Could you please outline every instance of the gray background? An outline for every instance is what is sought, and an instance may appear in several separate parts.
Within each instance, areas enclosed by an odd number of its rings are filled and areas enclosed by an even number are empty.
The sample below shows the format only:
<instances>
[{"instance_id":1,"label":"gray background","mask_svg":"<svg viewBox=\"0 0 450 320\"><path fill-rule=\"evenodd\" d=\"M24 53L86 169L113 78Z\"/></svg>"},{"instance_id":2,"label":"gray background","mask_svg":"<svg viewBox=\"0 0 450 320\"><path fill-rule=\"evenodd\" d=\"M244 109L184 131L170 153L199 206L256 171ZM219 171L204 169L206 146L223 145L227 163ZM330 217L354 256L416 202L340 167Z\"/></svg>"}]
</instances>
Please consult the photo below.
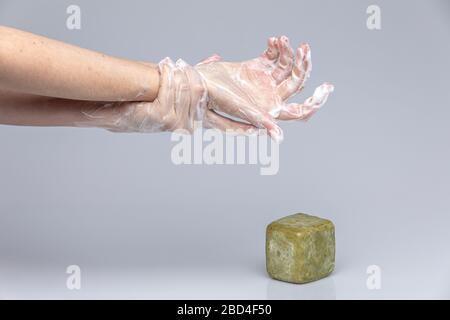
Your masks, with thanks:
<instances>
[{"instance_id":1,"label":"gray background","mask_svg":"<svg viewBox=\"0 0 450 320\"><path fill-rule=\"evenodd\" d=\"M19 28L116 56L156 62L166 56L183 58L191 64L217 51L229 61L253 58L263 52L268 36L286 34L294 45L306 40L312 45L313 71L304 93L296 99L303 100L323 81L333 82L337 88L326 105L309 123L284 123L285 140L280 149L280 172L274 176L260 176L256 165L174 166L170 159L171 142L168 134L114 134L95 129L0 127L0 298L272 298L450 298L450 289L449 116L450 5L447 1L82 1L10 1L0 0L0 24ZM331 219L336 224L337 264L333 276L301 287L271 280L265 275L264 256L265 226L273 220L300 211ZM366 27L366 7L374 2L382 9L382 31L369 31ZM82 267L82 290L67 291L65 269L70 263ZM78 4L82 11L82 29L74 32L65 28L68 4ZM373 264L380 265L382 272L382 290L368 290L366 268Z\"/></svg>"}]
</instances>

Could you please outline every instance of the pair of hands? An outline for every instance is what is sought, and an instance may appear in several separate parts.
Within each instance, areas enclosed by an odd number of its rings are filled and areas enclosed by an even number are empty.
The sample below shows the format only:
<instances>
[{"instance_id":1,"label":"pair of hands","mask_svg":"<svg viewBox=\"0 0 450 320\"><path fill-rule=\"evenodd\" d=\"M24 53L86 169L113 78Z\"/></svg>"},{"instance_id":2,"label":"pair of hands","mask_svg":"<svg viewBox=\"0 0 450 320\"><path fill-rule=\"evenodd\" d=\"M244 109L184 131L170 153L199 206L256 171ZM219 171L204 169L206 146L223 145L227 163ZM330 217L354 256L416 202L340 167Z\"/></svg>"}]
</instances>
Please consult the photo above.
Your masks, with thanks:
<instances>
[{"instance_id":1,"label":"pair of hands","mask_svg":"<svg viewBox=\"0 0 450 320\"><path fill-rule=\"evenodd\" d=\"M309 45L301 44L294 53L286 36L268 39L268 48L260 57L243 62L223 62L217 54L192 67L180 59L175 64L168 58L161 61L159 67L161 77L158 97L152 102L121 103L113 124L109 130L121 132L148 132L184 130L192 133L197 123L201 122L203 127L248 134L255 132L260 128L266 129L275 141L281 141L284 133L277 124L277 120L308 120L326 101L334 86L326 82L317 88L312 96L303 103L287 103L288 99L297 94L302 90L311 72L311 51Z\"/></svg>"}]
</instances>

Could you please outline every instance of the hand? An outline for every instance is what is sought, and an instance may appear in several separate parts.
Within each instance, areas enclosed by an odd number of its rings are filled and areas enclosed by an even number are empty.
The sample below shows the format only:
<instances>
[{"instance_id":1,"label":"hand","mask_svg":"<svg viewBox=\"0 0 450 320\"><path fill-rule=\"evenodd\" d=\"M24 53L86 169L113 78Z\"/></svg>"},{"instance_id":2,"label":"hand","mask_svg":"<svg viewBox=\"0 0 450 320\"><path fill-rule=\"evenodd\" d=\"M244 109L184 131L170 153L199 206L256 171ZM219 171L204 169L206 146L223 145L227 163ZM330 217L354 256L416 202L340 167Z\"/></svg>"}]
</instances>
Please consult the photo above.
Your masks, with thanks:
<instances>
[{"instance_id":1,"label":"hand","mask_svg":"<svg viewBox=\"0 0 450 320\"><path fill-rule=\"evenodd\" d=\"M249 122L256 127L267 129L272 137L276 140L281 140L283 136L281 128L276 124L276 120L307 120L325 103L329 94L334 89L333 85L326 83L317 88L313 96L309 98L302 104L286 103L287 99L300 92L310 75L311 69L311 51L308 44L302 44L297 48L295 57L287 37L283 36L279 38L270 38L268 42L268 49L259 57L248 61L235 63L229 62L222 62L220 57L215 55L198 64L195 68L202 76L206 83L210 100L208 107Z\"/></svg>"},{"instance_id":2,"label":"hand","mask_svg":"<svg viewBox=\"0 0 450 320\"><path fill-rule=\"evenodd\" d=\"M167 57L159 63L160 79L160 86L157 98L152 102L128 102L104 104L82 111L90 120L96 119L97 126L102 127L114 132L153 132L183 130L187 133L192 133L198 124L206 128L214 128L225 131L238 131L248 133L253 132L255 128L251 125L242 123L226 118L207 108L207 88L201 77L193 67L179 59L175 64Z\"/></svg>"}]
</instances>

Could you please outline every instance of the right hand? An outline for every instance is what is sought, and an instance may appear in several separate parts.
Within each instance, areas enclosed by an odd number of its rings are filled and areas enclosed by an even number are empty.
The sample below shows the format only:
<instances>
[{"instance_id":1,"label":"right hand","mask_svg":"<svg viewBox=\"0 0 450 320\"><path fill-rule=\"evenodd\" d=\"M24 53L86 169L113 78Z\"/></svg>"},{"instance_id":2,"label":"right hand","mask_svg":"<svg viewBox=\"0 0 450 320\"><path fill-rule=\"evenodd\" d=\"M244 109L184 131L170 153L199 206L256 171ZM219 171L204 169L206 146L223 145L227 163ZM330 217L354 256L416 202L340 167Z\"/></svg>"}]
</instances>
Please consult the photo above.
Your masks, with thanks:
<instances>
[{"instance_id":1,"label":"right hand","mask_svg":"<svg viewBox=\"0 0 450 320\"><path fill-rule=\"evenodd\" d=\"M91 110L83 110L84 115L97 120L98 126L102 127L114 132L156 132L182 130L186 133L193 133L197 125L201 125L205 128L213 128L225 131L239 132L248 134L256 131L254 126L238 122L220 115L214 111L207 108L207 88L202 78L194 68L180 59L174 64L170 58L166 58L159 63L160 77L160 86L157 98L152 102L127 102L103 105Z\"/></svg>"}]
</instances>

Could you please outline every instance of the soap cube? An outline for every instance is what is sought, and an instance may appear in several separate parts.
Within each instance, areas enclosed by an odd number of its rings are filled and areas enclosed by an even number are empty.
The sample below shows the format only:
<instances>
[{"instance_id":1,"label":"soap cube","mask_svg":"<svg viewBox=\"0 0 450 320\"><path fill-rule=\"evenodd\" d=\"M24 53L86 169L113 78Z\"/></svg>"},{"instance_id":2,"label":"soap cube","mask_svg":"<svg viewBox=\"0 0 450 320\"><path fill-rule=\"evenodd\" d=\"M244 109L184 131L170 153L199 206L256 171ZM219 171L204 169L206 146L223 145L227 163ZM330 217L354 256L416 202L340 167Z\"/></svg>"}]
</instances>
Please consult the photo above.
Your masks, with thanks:
<instances>
[{"instance_id":1,"label":"soap cube","mask_svg":"<svg viewBox=\"0 0 450 320\"><path fill-rule=\"evenodd\" d=\"M329 220L301 213L279 219L268 225L266 232L266 266L268 274L273 278L279 280L294 283L304 283L314 281L327 276L333 271L335 263L335 231L333 223Z\"/></svg>"}]
</instances>

